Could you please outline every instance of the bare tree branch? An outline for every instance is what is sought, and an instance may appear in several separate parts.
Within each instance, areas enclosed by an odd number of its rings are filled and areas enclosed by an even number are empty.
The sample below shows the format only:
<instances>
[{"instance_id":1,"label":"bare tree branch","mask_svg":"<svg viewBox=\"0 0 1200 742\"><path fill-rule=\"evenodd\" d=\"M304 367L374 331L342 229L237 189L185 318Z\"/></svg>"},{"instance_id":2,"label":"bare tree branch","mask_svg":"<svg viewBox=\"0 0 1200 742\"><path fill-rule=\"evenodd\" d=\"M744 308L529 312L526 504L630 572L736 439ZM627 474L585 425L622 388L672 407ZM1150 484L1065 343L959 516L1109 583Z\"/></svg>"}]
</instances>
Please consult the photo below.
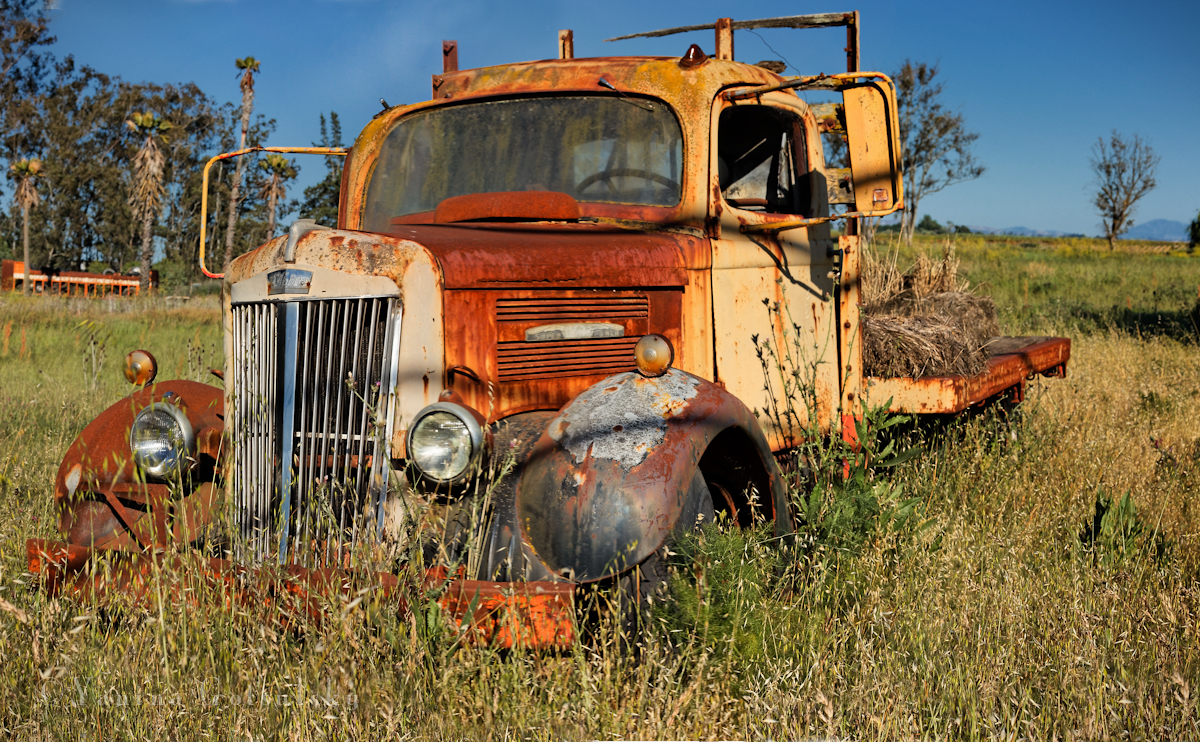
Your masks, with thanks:
<instances>
[{"instance_id":1,"label":"bare tree branch","mask_svg":"<svg viewBox=\"0 0 1200 742\"><path fill-rule=\"evenodd\" d=\"M1137 203L1156 186L1155 174L1160 158L1154 154L1153 149L1136 135L1127 140L1114 130L1107 143L1102 136L1094 146L1090 162L1094 173L1096 191L1093 196L1093 203L1102 219L1102 227L1109 242L1111 250L1115 250L1115 240L1130 229L1134 224L1132 216Z\"/></svg>"},{"instance_id":2,"label":"bare tree branch","mask_svg":"<svg viewBox=\"0 0 1200 742\"><path fill-rule=\"evenodd\" d=\"M979 178L986 169L976 162L971 148L980 135L966 130L964 115L947 111L940 100L944 86L935 80L939 70L937 66L906 61L895 77L898 97L898 114L902 152L902 164L905 180L905 208L902 216L901 229L906 241L911 241L920 201L926 196L958 183Z\"/></svg>"}]
</instances>

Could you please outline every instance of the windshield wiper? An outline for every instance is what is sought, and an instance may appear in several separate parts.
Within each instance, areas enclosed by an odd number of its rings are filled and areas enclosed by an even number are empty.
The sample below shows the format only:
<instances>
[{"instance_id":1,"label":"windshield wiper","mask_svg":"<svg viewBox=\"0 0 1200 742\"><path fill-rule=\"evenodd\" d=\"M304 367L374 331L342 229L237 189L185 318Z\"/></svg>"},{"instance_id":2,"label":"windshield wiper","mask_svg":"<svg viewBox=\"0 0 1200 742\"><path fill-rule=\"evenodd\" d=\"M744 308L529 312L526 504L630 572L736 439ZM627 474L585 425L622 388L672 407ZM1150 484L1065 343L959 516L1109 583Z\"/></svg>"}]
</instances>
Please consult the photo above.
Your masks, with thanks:
<instances>
[{"instance_id":1,"label":"windshield wiper","mask_svg":"<svg viewBox=\"0 0 1200 742\"><path fill-rule=\"evenodd\" d=\"M628 96L623 92L619 90L609 81L602 76L598 81L598 85L617 93L623 99L644 110L653 111L653 104L648 102L644 103Z\"/></svg>"}]
</instances>

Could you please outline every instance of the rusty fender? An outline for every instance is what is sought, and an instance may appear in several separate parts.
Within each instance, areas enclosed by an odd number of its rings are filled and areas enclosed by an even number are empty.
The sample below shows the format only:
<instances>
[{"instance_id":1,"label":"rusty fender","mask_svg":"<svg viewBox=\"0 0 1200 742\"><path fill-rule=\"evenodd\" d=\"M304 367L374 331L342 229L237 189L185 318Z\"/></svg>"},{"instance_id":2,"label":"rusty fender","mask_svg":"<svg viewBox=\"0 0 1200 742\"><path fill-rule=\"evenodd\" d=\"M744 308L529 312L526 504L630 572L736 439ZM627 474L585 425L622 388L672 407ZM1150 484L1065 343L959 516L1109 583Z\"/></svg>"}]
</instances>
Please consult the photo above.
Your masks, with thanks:
<instances>
[{"instance_id":1,"label":"rusty fender","mask_svg":"<svg viewBox=\"0 0 1200 742\"><path fill-rule=\"evenodd\" d=\"M572 400L550 423L533 448L518 487L517 512L525 541L552 572L582 582L594 581L618 573L641 562L661 546L678 521L690 483L708 447L718 435L737 428L750 443L766 472L778 536L791 531L783 479L761 428L743 403L720 387L676 368L652 379L633 372L619 373L593 386Z\"/></svg>"},{"instance_id":2,"label":"rusty fender","mask_svg":"<svg viewBox=\"0 0 1200 742\"><path fill-rule=\"evenodd\" d=\"M55 479L54 494L60 532L71 544L104 549L137 550L166 544L169 539L187 542L208 522L220 494L212 483L218 469L224 422L223 390L193 381L171 380L143 387L112 405L87 425L67 450ZM130 430L135 416L150 404L165 400L183 408L195 434L195 465L192 472L193 487L182 502L169 507L171 496L167 483L145 482L133 461L129 446ZM168 509L175 513L168 524Z\"/></svg>"}]
</instances>

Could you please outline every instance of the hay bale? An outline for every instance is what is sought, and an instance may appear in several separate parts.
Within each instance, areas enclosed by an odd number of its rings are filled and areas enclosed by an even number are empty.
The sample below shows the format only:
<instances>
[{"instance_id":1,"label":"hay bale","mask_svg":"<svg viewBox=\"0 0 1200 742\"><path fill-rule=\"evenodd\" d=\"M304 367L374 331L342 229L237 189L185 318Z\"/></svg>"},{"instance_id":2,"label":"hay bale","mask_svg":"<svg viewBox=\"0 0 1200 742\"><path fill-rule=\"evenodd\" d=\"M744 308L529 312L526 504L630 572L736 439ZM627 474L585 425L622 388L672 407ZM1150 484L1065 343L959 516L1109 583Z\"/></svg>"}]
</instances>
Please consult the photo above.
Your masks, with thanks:
<instances>
[{"instance_id":1,"label":"hay bale","mask_svg":"<svg viewBox=\"0 0 1200 742\"><path fill-rule=\"evenodd\" d=\"M969 340L980 348L984 348L989 340L1000 335L1000 330L994 300L990 297L955 291L932 295L926 299L926 304L933 314L950 319L957 323Z\"/></svg>"},{"instance_id":2,"label":"hay bale","mask_svg":"<svg viewBox=\"0 0 1200 742\"><path fill-rule=\"evenodd\" d=\"M879 377L914 377L960 374L975 375L987 370L988 343L1000 333L994 302L990 297L968 293L969 284L957 275L959 262L949 242L940 261L921 255L907 272L899 272L895 256L882 259L871 250L864 254L862 328L865 375Z\"/></svg>"},{"instance_id":3,"label":"hay bale","mask_svg":"<svg viewBox=\"0 0 1200 742\"><path fill-rule=\"evenodd\" d=\"M886 378L895 377L918 377L957 374L972 376L984 372L987 358L983 348L965 335L958 324L939 316L913 316L909 317L875 316L864 314L861 319L864 373L869 376Z\"/></svg>"},{"instance_id":4,"label":"hay bale","mask_svg":"<svg viewBox=\"0 0 1200 742\"><path fill-rule=\"evenodd\" d=\"M887 300L904 291L911 292L918 300L937 293L969 290L969 282L958 275L959 262L952 245L948 243L940 260L934 260L923 254L918 256L914 263L906 272L899 269L897 253L881 256L870 244L863 250L861 269L863 283L862 296L864 304L871 305Z\"/></svg>"},{"instance_id":5,"label":"hay bale","mask_svg":"<svg viewBox=\"0 0 1200 742\"><path fill-rule=\"evenodd\" d=\"M949 291L921 297L912 290L904 290L875 304L864 307L864 312L872 316L909 317L923 316L940 317L957 325L970 342L981 348L992 338L1000 335L995 305L991 297L977 295L959 291Z\"/></svg>"}]
</instances>

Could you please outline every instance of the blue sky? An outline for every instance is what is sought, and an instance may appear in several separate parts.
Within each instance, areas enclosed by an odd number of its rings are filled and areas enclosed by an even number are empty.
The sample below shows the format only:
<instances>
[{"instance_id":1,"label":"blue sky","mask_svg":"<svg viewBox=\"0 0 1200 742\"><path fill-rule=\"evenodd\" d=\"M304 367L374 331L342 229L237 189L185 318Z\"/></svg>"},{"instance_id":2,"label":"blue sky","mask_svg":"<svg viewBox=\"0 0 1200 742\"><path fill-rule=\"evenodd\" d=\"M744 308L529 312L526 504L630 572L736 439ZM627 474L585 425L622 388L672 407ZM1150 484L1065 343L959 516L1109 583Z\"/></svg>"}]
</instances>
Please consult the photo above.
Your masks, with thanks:
<instances>
[{"instance_id":1,"label":"blue sky","mask_svg":"<svg viewBox=\"0 0 1200 742\"><path fill-rule=\"evenodd\" d=\"M697 0L688 3L611 0L602 3L370 0L59 0L51 14L57 53L132 81L195 82L217 100L240 100L233 59L250 55L262 60L255 110L279 122L271 145L306 145L318 138L318 114L335 109L342 118L344 134L351 138L379 109L380 96L393 105L428 98L431 74L441 70L440 40L457 39L462 68L554 57L558 29L574 29L577 56L682 53L694 40L711 52L712 32L603 44L607 37L680 25L707 23L723 16L741 19L858 9L862 15L862 68L893 72L908 58L940 64L946 103L965 114L969 128L980 134L976 156L989 169L980 180L952 187L923 201L920 209L940 220L1001 228L1013 226L1094 234L1100 229L1089 202L1089 153L1097 138L1113 130L1143 136L1161 156L1157 188L1139 205L1138 223L1160 218L1188 222L1200 208L1200 92L1195 81L1200 78L1200 3L1190 2L911 2L743 3ZM746 61L784 58L803 74L842 71L844 30L737 32L736 58ZM303 160L302 186L319 177L320 160Z\"/></svg>"}]
</instances>

